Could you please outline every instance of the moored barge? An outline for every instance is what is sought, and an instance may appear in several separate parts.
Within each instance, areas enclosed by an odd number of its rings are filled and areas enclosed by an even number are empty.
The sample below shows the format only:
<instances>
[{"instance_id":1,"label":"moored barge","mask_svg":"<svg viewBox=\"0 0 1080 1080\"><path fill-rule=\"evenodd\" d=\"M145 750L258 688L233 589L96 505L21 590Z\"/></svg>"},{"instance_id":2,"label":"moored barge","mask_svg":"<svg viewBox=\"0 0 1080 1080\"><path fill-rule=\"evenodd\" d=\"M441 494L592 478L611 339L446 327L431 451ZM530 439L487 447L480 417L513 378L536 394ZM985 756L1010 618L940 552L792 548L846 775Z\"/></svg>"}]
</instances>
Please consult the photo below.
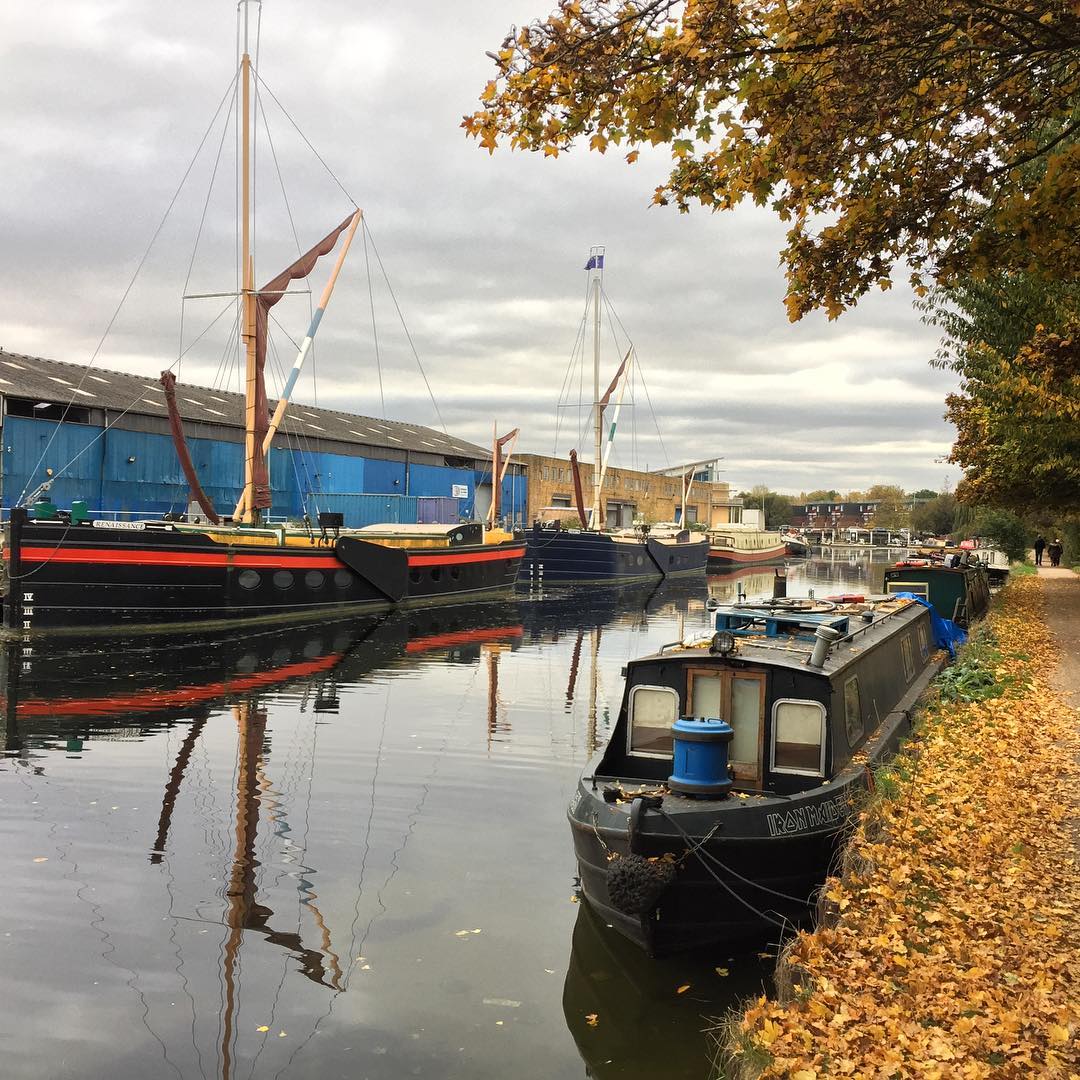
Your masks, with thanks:
<instances>
[{"instance_id":1,"label":"moored barge","mask_svg":"<svg viewBox=\"0 0 1080 1080\"><path fill-rule=\"evenodd\" d=\"M884 589L888 594L911 593L927 601L942 618L950 620L965 630L987 613L990 601L990 587L986 566L965 552L947 557L944 562L923 558L902 560L886 570L884 576Z\"/></svg>"},{"instance_id":2,"label":"moored barge","mask_svg":"<svg viewBox=\"0 0 1080 1080\"><path fill-rule=\"evenodd\" d=\"M620 714L607 747L586 769L568 811L583 894L603 919L652 955L720 941L749 941L794 928L807 920L847 823L870 781L870 769L893 753L909 732L914 706L944 661L933 640L930 609L913 600L899 597L848 605L808 601L782 601L718 608L715 634L699 643L678 644L629 663Z\"/></svg>"}]
</instances>

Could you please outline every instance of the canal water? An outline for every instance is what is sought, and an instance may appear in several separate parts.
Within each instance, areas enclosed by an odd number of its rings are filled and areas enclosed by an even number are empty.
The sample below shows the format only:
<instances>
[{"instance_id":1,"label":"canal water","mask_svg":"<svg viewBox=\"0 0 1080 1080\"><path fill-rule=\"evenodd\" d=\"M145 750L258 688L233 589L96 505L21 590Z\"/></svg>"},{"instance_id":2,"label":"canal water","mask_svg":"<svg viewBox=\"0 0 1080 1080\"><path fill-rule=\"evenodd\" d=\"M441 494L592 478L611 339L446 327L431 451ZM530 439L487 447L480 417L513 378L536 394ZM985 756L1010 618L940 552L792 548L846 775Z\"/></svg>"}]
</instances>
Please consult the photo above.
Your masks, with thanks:
<instances>
[{"instance_id":1,"label":"canal water","mask_svg":"<svg viewBox=\"0 0 1080 1080\"><path fill-rule=\"evenodd\" d=\"M708 1028L740 999L767 991L777 942L652 962L601 924L575 896L574 863L565 810L582 766L609 733L620 703L622 664L684 634L707 628L706 598L771 595L772 568L647 589L570 591L370 621L211 638L73 639L9 648L3 655L3 756L0 760L0 1053L4 1080L397 1078L710 1077ZM884 563L844 554L788 564L788 594L880 591Z\"/></svg>"}]
</instances>

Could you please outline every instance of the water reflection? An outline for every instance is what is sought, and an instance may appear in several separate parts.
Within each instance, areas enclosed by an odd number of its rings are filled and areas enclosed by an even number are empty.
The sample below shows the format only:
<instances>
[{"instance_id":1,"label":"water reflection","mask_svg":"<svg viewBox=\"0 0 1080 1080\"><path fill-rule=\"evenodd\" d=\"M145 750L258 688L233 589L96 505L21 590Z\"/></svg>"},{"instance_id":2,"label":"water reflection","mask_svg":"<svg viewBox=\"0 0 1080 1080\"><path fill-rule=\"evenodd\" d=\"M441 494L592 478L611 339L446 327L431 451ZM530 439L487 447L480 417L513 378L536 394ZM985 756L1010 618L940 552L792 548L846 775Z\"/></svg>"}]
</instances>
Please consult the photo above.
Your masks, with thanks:
<instances>
[{"instance_id":1,"label":"water reflection","mask_svg":"<svg viewBox=\"0 0 1080 1080\"><path fill-rule=\"evenodd\" d=\"M608 926L583 902L574 927L572 950L562 997L565 1020L586 1065L586 1075L601 1080L640 1076L705 1078L713 1051L706 1033L736 1001L768 991L774 956L769 952L732 955L730 950L699 950L688 956L648 958L644 952Z\"/></svg>"},{"instance_id":2,"label":"water reflection","mask_svg":"<svg viewBox=\"0 0 1080 1080\"><path fill-rule=\"evenodd\" d=\"M716 959L728 978L684 957L654 963L591 927L573 897L574 862L564 811L584 762L608 737L621 697L621 665L686 633L705 631L708 588L701 580L651 588L578 589L467 607L255 633L18 643L1 651L4 757L0 757L1 993L9 1003L4 1078L308 1077L342 1075L384 1080L410 1075L470 1078L581 1076L583 1056L597 1076L613 1061L644 1060L607 1047L614 1031L645 1027L647 1006L654 1004L661 1076L702 1076L698 1016L724 1012L726 996L761 982L760 965ZM771 592L771 572L745 588ZM669 982L693 988L669 1001ZM578 1031L589 1012L602 1022Z\"/></svg>"}]
</instances>

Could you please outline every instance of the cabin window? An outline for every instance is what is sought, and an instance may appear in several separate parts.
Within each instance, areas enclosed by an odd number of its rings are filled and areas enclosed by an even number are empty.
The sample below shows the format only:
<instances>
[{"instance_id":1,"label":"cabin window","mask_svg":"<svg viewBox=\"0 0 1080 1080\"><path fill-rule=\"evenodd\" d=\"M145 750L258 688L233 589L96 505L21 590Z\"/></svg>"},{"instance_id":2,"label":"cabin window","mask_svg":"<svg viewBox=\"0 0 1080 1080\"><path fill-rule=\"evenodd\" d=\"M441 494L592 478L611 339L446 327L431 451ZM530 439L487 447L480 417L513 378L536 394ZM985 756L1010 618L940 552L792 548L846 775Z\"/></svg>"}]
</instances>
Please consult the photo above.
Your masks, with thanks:
<instances>
[{"instance_id":1,"label":"cabin window","mask_svg":"<svg viewBox=\"0 0 1080 1080\"><path fill-rule=\"evenodd\" d=\"M860 692L857 675L846 681L844 687L845 721L847 738L849 746L854 748L864 734L864 723L861 710Z\"/></svg>"},{"instance_id":2,"label":"cabin window","mask_svg":"<svg viewBox=\"0 0 1080 1080\"><path fill-rule=\"evenodd\" d=\"M734 729L734 736L729 748L729 762L736 779L755 781L760 780L761 770L763 727L764 675L756 673L735 673L731 671L711 669L690 669L688 676L687 698L689 715L725 719Z\"/></svg>"},{"instance_id":3,"label":"cabin window","mask_svg":"<svg viewBox=\"0 0 1080 1080\"><path fill-rule=\"evenodd\" d=\"M773 729L772 770L781 773L794 773L818 776L824 776L824 740L826 711L819 702L784 699L776 702L773 711Z\"/></svg>"},{"instance_id":4,"label":"cabin window","mask_svg":"<svg viewBox=\"0 0 1080 1080\"><path fill-rule=\"evenodd\" d=\"M902 581L888 581L886 584L886 591L889 595L901 592L909 592L923 599L928 599L929 589L928 582Z\"/></svg>"},{"instance_id":5,"label":"cabin window","mask_svg":"<svg viewBox=\"0 0 1080 1080\"><path fill-rule=\"evenodd\" d=\"M918 638L921 658L925 662L929 656L929 641L926 626L921 623L917 628Z\"/></svg>"},{"instance_id":6,"label":"cabin window","mask_svg":"<svg viewBox=\"0 0 1080 1080\"><path fill-rule=\"evenodd\" d=\"M672 757L672 725L678 718L679 710L679 696L673 688L642 685L632 688L629 706L629 754L651 757Z\"/></svg>"},{"instance_id":7,"label":"cabin window","mask_svg":"<svg viewBox=\"0 0 1080 1080\"><path fill-rule=\"evenodd\" d=\"M901 643L901 652L903 665L906 678L909 682L914 678L915 670L911 635L909 634L902 638Z\"/></svg>"}]
</instances>

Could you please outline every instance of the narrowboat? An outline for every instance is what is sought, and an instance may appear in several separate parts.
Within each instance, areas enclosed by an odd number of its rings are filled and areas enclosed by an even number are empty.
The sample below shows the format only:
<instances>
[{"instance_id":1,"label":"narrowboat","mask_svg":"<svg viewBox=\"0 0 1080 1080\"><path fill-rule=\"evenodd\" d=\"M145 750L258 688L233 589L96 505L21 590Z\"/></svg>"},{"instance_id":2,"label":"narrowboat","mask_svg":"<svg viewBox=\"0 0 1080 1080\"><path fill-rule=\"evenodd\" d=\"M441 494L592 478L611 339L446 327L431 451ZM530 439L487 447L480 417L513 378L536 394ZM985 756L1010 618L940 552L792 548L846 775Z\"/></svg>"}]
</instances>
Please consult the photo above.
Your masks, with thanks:
<instances>
[{"instance_id":1,"label":"narrowboat","mask_svg":"<svg viewBox=\"0 0 1080 1080\"><path fill-rule=\"evenodd\" d=\"M909 733L914 706L945 660L934 642L930 608L911 598L893 597L852 604L797 599L718 607L714 633L700 641L679 642L628 664L618 719L606 748L587 766L568 811L584 898L607 922L652 955L718 942L746 942L794 929L809 918L842 835L870 781L870 768L890 756Z\"/></svg>"},{"instance_id":2,"label":"narrowboat","mask_svg":"<svg viewBox=\"0 0 1080 1080\"><path fill-rule=\"evenodd\" d=\"M912 559L902 560L886 570L884 576L884 589L887 594L911 593L926 600L940 616L965 629L986 614L990 600L989 580L985 566L964 552L946 558L943 563L927 559Z\"/></svg>"}]
</instances>

